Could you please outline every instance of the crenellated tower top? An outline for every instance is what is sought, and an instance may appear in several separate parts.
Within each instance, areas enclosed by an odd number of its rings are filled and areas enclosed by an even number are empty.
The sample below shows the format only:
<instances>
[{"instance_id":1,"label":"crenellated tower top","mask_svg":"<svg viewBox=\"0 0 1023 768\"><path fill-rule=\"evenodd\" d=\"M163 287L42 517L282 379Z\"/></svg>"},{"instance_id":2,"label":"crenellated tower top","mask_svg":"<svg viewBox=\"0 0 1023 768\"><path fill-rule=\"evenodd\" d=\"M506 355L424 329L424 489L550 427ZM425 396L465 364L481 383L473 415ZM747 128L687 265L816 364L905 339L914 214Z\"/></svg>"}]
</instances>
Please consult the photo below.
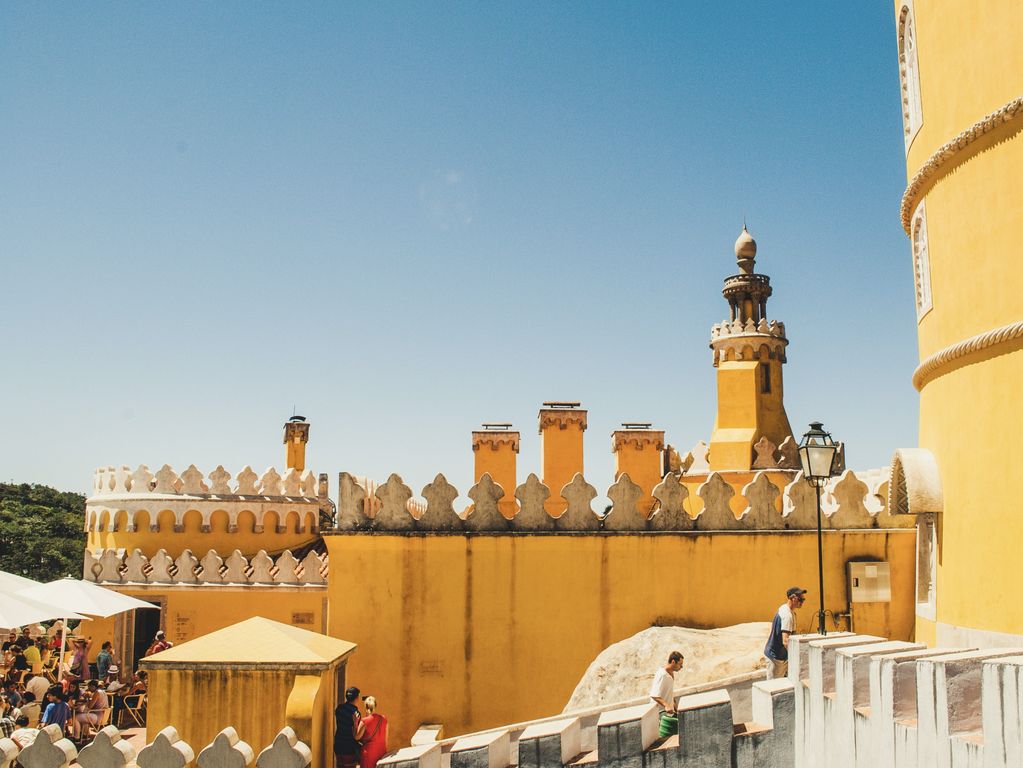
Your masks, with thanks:
<instances>
[{"instance_id":1,"label":"crenellated tower top","mask_svg":"<svg viewBox=\"0 0 1023 768\"><path fill-rule=\"evenodd\" d=\"M713 364L718 370L718 409L710 451L711 470L749 470L753 464L753 445L765 436L775 445L780 445L791 433L782 398L782 366L786 361L787 340L783 323L767 319L767 303L772 293L769 276L755 272L757 245L745 226L733 246L739 272L725 278L722 293L729 306L729 319L712 327L710 346L713 351Z\"/></svg>"}]
</instances>

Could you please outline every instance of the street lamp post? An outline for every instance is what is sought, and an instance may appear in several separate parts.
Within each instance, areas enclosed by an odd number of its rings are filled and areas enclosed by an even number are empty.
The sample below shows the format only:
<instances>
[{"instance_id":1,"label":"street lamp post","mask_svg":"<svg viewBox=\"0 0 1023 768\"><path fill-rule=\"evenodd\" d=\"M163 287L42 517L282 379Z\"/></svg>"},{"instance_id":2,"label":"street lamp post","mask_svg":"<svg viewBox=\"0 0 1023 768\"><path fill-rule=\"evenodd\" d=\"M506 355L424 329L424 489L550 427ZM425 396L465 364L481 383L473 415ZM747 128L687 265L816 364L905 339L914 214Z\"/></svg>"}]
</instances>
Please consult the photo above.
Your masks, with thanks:
<instances>
[{"instance_id":1,"label":"street lamp post","mask_svg":"<svg viewBox=\"0 0 1023 768\"><path fill-rule=\"evenodd\" d=\"M821 488L831 476L837 452L837 447L830 434L825 431L821 422L811 422L809 431L805 433L798 449L804 477L816 490L819 593L818 631L822 635L826 635L824 600Z\"/></svg>"}]
</instances>

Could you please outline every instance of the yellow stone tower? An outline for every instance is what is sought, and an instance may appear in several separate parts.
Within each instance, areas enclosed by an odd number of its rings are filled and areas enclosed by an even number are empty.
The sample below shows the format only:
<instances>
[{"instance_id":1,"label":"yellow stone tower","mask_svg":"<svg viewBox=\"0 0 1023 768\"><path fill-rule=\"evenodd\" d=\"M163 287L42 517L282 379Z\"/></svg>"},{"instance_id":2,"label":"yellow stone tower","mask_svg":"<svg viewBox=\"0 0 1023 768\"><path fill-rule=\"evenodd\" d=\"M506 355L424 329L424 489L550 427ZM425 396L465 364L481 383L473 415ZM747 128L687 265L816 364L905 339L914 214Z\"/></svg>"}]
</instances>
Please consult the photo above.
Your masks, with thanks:
<instances>
[{"instance_id":1,"label":"yellow stone tower","mask_svg":"<svg viewBox=\"0 0 1023 768\"><path fill-rule=\"evenodd\" d=\"M980 4L942 0L899 0L895 5L907 180L900 211L912 258L920 361L912 380L920 395L918 448L898 451L892 464L892 511L909 512L918 518L917 639L935 645L1023 645L1023 602L1019 598L1023 567L1019 550L1023 535L1019 498L1019 436L1023 428L1023 411L1019 408L1023 371L1023 271L1019 270L1017 245L1023 226L1023 47L1018 36L1023 22L1023 4L1016 0L994 0Z\"/></svg>"},{"instance_id":2,"label":"yellow stone tower","mask_svg":"<svg viewBox=\"0 0 1023 768\"><path fill-rule=\"evenodd\" d=\"M753 446L764 436L776 447L793 434L783 404L782 365L786 362L785 349L788 343L783 323L767 320L767 302L772 292L768 275L754 273L757 245L745 227L734 245L739 273L726 278L722 292L730 307L730 319L713 327L710 346L713 351L713 363L717 371L718 406L709 452L710 470L750 470L753 464Z\"/></svg>"}]
</instances>

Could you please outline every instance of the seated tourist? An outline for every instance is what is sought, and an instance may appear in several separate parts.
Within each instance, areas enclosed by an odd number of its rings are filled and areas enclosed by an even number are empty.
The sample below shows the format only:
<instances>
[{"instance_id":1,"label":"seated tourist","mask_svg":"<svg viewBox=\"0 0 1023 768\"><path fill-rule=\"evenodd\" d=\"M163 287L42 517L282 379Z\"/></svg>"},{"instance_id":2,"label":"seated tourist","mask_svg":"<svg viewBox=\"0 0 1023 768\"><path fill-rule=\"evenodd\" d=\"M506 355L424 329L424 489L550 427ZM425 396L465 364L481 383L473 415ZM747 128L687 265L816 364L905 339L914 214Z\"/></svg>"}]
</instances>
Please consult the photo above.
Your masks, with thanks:
<instances>
[{"instance_id":1,"label":"seated tourist","mask_svg":"<svg viewBox=\"0 0 1023 768\"><path fill-rule=\"evenodd\" d=\"M38 729L29 725L29 718L23 715L15 721L16 729L8 736L17 746L20 752L34 742L38 734Z\"/></svg>"},{"instance_id":2,"label":"seated tourist","mask_svg":"<svg viewBox=\"0 0 1023 768\"><path fill-rule=\"evenodd\" d=\"M34 696L36 702L44 702L46 693L50 686L49 680L41 674L34 674L25 684L25 692L31 692Z\"/></svg>"},{"instance_id":3,"label":"seated tourist","mask_svg":"<svg viewBox=\"0 0 1023 768\"><path fill-rule=\"evenodd\" d=\"M8 638L5 640L0 648L5 655L10 651L11 647L16 644L17 636L17 632L12 629L9 634Z\"/></svg>"},{"instance_id":4,"label":"seated tourist","mask_svg":"<svg viewBox=\"0 0 1023 768\"><path fill-rule=\"evenodd\" d=\"M33 640L30 627L27 626L23 628L21 635L16 638L16 643L20 648L24 649L33 644Z\"/></svg>"},{"instance_id":5,"label":"seated tourist","mask_svg":"<svg viewBox=\"0 0 1023 768\"><path fill-rule=\"evenodd\" d=\"M22 696L22 702L19 708L22 716L28 717L28 724L34 727L38 722L41 716L41 707L34 694L30 691L26 690Z\"/></svg>"},{"instance_id":6,"label":"seated tourist","mask_svg":"<svg viewBox=\"0 0 1023 768\"><path fill-rule=\"evenodd\" d=\"M104 720L109 704L106 692L99 688L98 680L90 680L87 684L87 688L82 697L82 704L76 716L81 738L91 738Z\"/></svg>"},{"instance_id":7,"label":"seated tourist","mask_svg":"<svg viewBox=\"0 0 1023 768\"><path fill-rule=\"evenodd\" d=\"M37 642L33 642L23 650L24 656L29 669L34 673L42 670L42 658Z\"/></svg>"},{"instance_id":8,"label":"seated tourist","mask_svg":"<svg viewBox=\"0 0 1023 768\"><path fill-rule=\"evenodd\" d=\"M62 731L66 731L68 727L68 723L72 720L72 710L64 700L64 693L60 686L54 686L47 692L47 699L48 703L43 713L41 721L41 726L50 725L58 725Z\"/></svg>"},{"instance_id":9,"label":"seated tourist","mask_svg":"<svg viewBox=\"0 0 1023 768\"><path fill-rule=\"evenodd\" d=\"M6 682L4 685L4 695L13 707L19 707L21 703L21 695L18 690L18 684L14 682Z\"/></svg>"},{"instance_id":10,"label":"seated tourist","mask_svg":"<svg viewBox=\"0 0 1023 768\"><path fill-rule=\"evenodd\" d=\"M110 666L107 670L107 674L105 679L101 679L101 684L109 694L120 692L128 686L120 681L120 672L119 668L116 664Z\"/></svg>"},{"instance_id":11,"label":"seated tourist","mask_svg":"<svg viewBox=\"0 0 1023 768\"><path fill-rule=\"evenodd\" d=\"M31 669L25 657L23 649L18 645L12 646L12 657L6 679L6 681L15 683L20 682L23 676Z\"/></svg>"},{"instance_id":12,"label":"seated tourist","mask_svg":"<svg viewBox=\"0 0 1023 768\"><path fill-rule=\"evenodd\" d=\"M133 677L127 695L146 693L148 685L148 675L146 671L142 670L138 670Z\"/></svg>"},{"instance_id":13,"label":"seated tourist","mask_svg":"<svg viewBox=\"0 0 1023 768\"><path fill-rule=\"evenodd\" d=\"M14 731L17 727L16 720L6 714L0 716L0 737L10 738Z\"/></svg>"}]
</instances>

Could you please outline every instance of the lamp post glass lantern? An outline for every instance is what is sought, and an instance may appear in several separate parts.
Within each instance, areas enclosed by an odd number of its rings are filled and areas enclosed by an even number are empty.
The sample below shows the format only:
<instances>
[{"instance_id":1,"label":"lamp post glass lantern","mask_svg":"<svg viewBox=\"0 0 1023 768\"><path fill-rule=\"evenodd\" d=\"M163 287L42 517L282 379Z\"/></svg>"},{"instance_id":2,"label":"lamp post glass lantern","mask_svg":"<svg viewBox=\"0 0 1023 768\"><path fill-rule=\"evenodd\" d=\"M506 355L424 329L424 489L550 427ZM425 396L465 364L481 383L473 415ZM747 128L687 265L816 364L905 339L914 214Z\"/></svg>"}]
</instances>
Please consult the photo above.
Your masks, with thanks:
<instances>
[{"instance_id":1,"label":"lamp post glass lantern","mask_svg":"<svg viewBox=\"0 0 1023 768\"><path fill-rule=\"evenodd\" d=\"M798 449L804 477L816 490L819 593L818 632L822 635L826 635L824 601L823 556L821 489L825 482L832 476L837 450L837 446L829 433L824 430L821 422L811 422L809 431L805 433Z\"/></svg>"}]
</instances>

